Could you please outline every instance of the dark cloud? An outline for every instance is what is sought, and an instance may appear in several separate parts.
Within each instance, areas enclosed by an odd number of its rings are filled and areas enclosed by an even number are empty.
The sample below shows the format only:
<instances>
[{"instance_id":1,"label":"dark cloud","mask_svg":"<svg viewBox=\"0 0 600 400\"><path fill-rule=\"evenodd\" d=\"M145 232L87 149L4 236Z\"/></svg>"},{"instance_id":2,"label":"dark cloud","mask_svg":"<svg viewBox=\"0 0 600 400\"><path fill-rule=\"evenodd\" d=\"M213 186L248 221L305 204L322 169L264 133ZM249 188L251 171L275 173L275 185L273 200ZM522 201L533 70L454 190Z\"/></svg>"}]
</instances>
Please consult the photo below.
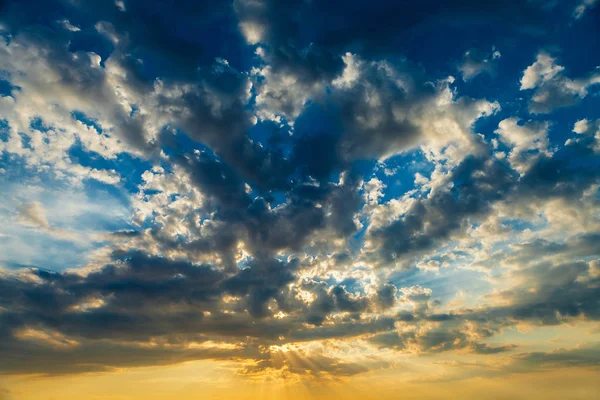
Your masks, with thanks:
<instances>
[{"instance_id":1,"label":"dark cloud","mask_svg":"<svg viewBox=\"0 0 600 400\"><path fill-rule=\"evenodd\" d=\"M340 286L329 288L321 285L322 293L309 285L304 288L313 292L318 299L308 309L303 302L294 301L297 293L288 285L295 280L297 261L256 260L234 274L228 274L206 265L198 265L135 253L114 254L115 262L85 275L73 273L58 273L36 269L21 277L3 277L0 281L0 306L4 310L0 317L2 321L2 352L7 362L3 363L3 373L68 373L109 369L118 367L173 363L196 359L242 358L255 359L262 357L252 345L345 337L349 337L393 328L393 320L382 319L358 323L351 318L346 321L313 329L302 328L306 314L309 322L312 311L318 310L322 322L334 312L347 312L357 316L376 307L374 298L352 295ZM235 349L218 347L197 350L186 348L189 342L223 341L236 344ZM290 314L289 318L281 320L275 318L269 304L271 300L279 310ZM141 344L152 340L173 344L149 350ZM318 298L329 299L330 307L316 307L324 302ZM227 296L238 298L234 305L228 303ZM238 345L239 341L249 341L246 345Z\"/></svg>"},{"instance_id":2,"label":"dark cloud","mask_svg":"<svg viewBox=\"0 0 600 400\"><path fill-rule=\"evenodd\" d=\"M521 277L525 283L512 289L500 292L497 296L509 302L510 306L494 308L487 310L489 316L498 315L550 325L559 324L570 318L581 316L594 320L599 319L598 307L600 303L600 290L598 277L589 276L590 268L588 263L582 261L553 266L547 263L541 263L516 273L516 276Z\"/></svg>"},{"instance_id":3,"label":"dark cloud","mask_svg":"<svg viewBox=\"0 0 600 400\"><path fill-rule=\"evenodd\" d=\"M600 361L600 347L596 344L581 345L583 346L567 349L558 349L553 351L543 352L522 353L515 356L512 363L507 368L512 372L528 372L534 369L543 370L557 368L564 368L565 366L597 368Z\"/></svg>"},{"instance_id":4,"label":"dark cloud","mask_svg":"<svg viewBox=\"0 0 600 400\"><path fill-rule=\"evenodd\" d=\"M539 201L548 201L552 199L563 199L569 202L581 202L585 192L594 188L600 178L595 169L586 168L586 163L597 164L597 159L588 137L560 150L553 155L537 157L525 174L517 180L514 172L502 161L492 158L469 157L453 170L447 181L445 186L426 198L418 198L407 212L399 219L386 226L373 230L370 234L377 250L376 260L382 259L389 263L406 256L433 249L456 235L460 236L477 220L486 217L495 203L502 201L512 204L530 203L534 200ZM584 247L585 236L579 239ZM590 206L581 204L581 208Z\"/></svg>"},{"instance_id":5,"label":"dark cloud","mask_svg":"<svg viewBox=\"0 0 600 400\"><path fill-rule=\"evenodd\" d=\"M45 373L54 374L111 369L121 366L136 366L173 363L198 359L222 359L231 358L259 360L260 368L294 368L286 362L275 361L253 345L290 343L371 335L369 341L375 345L400 350L417 349L422 352L436 352L463 349L481 354L494 354L512 350L514 345L490 346L481 341L496 333L512 319L547 324L560 323L564 318L582 316L598 320L598 278L592 278L587 262L554 266L539 264L522 271L523 285L497 294L511 305L439 315L433 308L418 306L429 302L430 292L415 288L403 289L405 300L418 305L412 311L390 318L364 319L364 313L392 306L396 288L388 284L379 288L374 297L352 294L342 287L307 282L300 287L315 296L310 305L291 301L298 294L287 285L293 280L294 266L274 261L270 264L257 262L229 277L220 271L207 266L174 261L134 253L115 255L119 261L87 275L32 270L28 278L5 278L1 280L0 305L5 310L2 315L2 351L8 361L2 365L5 373ZM186 342L204 343L213 340L247 344L224 348L188 349ZM290 316L281 320L274 318L268 301ZM139 344L149 340L171 343L169 347L159 346L149 349ZM242 301L232 306L226 302L226 296L238 296ZM414 330L425 320L437 324L424 330ZM395 332L396 321L414 329ZM335 375L350 373L354 369L347 370L322 370ZM346 313L347 317L330 320L337 312ZM27 347L27 357L22 351Z\"/></svg>"},{"instance_id":6,"label":"dark cloud","mask_svg":"<svg viewBox=\"0 0 600 400\"><path fill-rule=\"evenodd\" d=\"M478 343L473 346L473 351L478 354L482 354L486 355L491 354L496 354L514 350L518 347L515 345L492 346L490 346L484 343Z\"/></svg>"},{"instance_id":7,"label":"dark cloud","mask_svg":"<svg viewBox=\"0 0 600 400\"><path fill-rule=\"evenodd\" d=\"M189 174L192 184L206 196L201 210L195 210L187 218L193 221L200 212L212 214L212 224L206 227L200 237L192 240L177 238L173 239L162 236L160 228L151 232L152 236L165 250L178 249L193 253L217 253L227 258L228 268L233 268L232 257L238 243L242 241L256 258L267 259L276 252L285 249L293 251L299 250L312 235L325 231L342 238L347 237L356 231L357 227L353 219L361 206L360 187L360 176L352 170L343 174L339 183L325 181L320 183L301 181L291 182L284 194L285 202L274 207L270 191L254 193L248 191L248 186L238 172L225 162L206 150L197 154L178 155L173 157L173 161L185 169Z\"/></svg>"},{"instance_id":8,"label":"dark cloud","mask_svg":"<svg viewBox=\"0 0 600 400\"><path fill-rule=\"evenodd\" d=\"M451 5L439 0L429 0L417 3L406 1L393 2L383 1L375 1L366 5L359 1L344 1L316 2L294 1L283 4L275 1L255 1L237 0L235 6L243 30L246 23L247 37L253 38L252 42L264 43L276 49L289 43L301 49L311 43L342 53L346 51L357 51L364 54L390 54L398 51L398 47L406 43L402 40L417 33L419 29L436 25L440 30L457 24L474 27L484 24L496 28L502 27L504 32L516 29L541 29L547 11L539 1L522 2L513 0L507 2L467 0L454 1Z\"/></svg>"},{"instance_id":9,"label":"dark cloud","mask_svg":"<svg viewBox=\"0 0 600 400\"><path fill-rule=\"evenodd\" d=\"M341 141L339 150L344 157L349 159L376 158L388 155L395 149L407 149L417 143L423 134L421 129L408 115L412 112L418 113L421 107L436 96L436 89L431 83L412 76L408 79L405 71L394 71L392 66L382 63L364 63L359 59L350 58L345 61L349 64L348 68L357 68L355 80L334 91L332 101L339 109L344 135Z\"/></svg>"},{"instance_id":10,"label":"dark cloud","mask_svg":"<svg viewBox=\"0 0 600 400\"><path fill-rule=\"evenodd\" d=\"M476 325L470 324L463 321L453 321L449 322L441 323L433 328L421 330L404 330L400 332L388 332L375 335L368 340L378 347L394 349L400 351L411 350L426 353L432 353L463 349L469 351L479 354L495 354L512 350L516 347L511 345L499 346L491 346L486 344L481 341L491 336L497 332L497 328L492 329L484 324Z\"/></svg>"},{"instance_id":11,"label":"dark cloud","mask_svg":"<svg viewBox=\"0 0 600 400\"><path fill-rule=\"evenodd\" d=\"M543 239L536 239L535 241L526 243L513 245L514 253L507 256L506 262L516 265L526 265L550 257L554 257L558 256L562 259L567 259L571 260L578 259L582 259L586 257L592 257L600 255L600 235L597 233L590 233L571 237L561 243L554 242Z\"/></svg>"},{"instance_id":12,"label":"dark cloud","mask_svg":"<svg viewBox=\"0 0 600 400\"><path fill-rule=\"evenodd\" d=\"M237 30L236 20L231 3L227 1L203 3L176 0L170 2L129 0L125 2L125 10L121 10L114 1L95 0L87 1L52 0L41 4L34 0L17 1L7 0L2 3L9 29L19 32L24 26L36 24L51 24L56 19L65 18L82 27L82 34L92 30L97 21L108 21L118 34L127 37L126 53L145 58L153 66L147 72L149 79L153 79L155 74L174 77L193 77L198 65L210 65L215 57L239 58L240 44L241 38ZM39 10L35 13L31 13L32 6ZM79 45L77 36L73 45ZM215 40L215 35L219 35L219 41Z\"/></svg>"},{"instance_id":13,"label":"dark cloud","mask_svg":"<svg viewBox=\"0 0 600 400\"><path fill-rule=\"evenodd\" d=\"M396 298L397 288L393 285L389 284L385 284L377 291L377 295L376 300L377 304L380 308L384 310L390 308L394 306L396 302Z\"/></svg>"},{"instance_id":14,"label":"dark cloud","mask_svg":"<svg viewBox=\"0 0 600 400\"><path fill-rule=\"evenodd\" d=\"M121 367L137 367L165 365L205 359L219 359L226 360L234 358L245 359L260 357L260 353L256 350L253 352L247 349L237 350L210 349L204 350L187 349L183 347L175 348L163 346L153 348L145 348L131 344L115 344L103 342L80 343L64 348L56 348L47 345L35 343L29 343L25 340L15 341L10 340L1 346L4 361L0 369L0 374L31 374L50 375L73 374L104 371L113 371Z\"/></svg>"},{"instance_id":15,"label":"dark cloud","mask_svg":"<svg viewBox=\"0 0 600 400\"><path fill-rule=\"evenodd\" d=\"M418 199L406 214L400 219L393 222L388 226L376 230L371 233L373 239L378 245L378 255L387 262L392 262L408 255L432 249L455 234L465 230L469 219L474 219L486 215L493 203L504 198L512 188L514 180L514 175L506 166L492 158L481 158L469 157L460 164L452 173L449 179L450 186L437 191L431 197Z\"/></svg>"},{"instance_id":16,"label":"dark cloud","mask_svg":"<svg viewBox=\"0 0 600 400\"><path fill-rule=\"evenodd\" d=\"M580 141L560 150L551 157L542 157L530 168L525 176L520 179L517 196L541 199L556 198L563 198L574 201L582 197L582 193L600 179L594 168L586 168L586 162L593 166L599 162L589 140Z\"/></svg>"}]
</instances>

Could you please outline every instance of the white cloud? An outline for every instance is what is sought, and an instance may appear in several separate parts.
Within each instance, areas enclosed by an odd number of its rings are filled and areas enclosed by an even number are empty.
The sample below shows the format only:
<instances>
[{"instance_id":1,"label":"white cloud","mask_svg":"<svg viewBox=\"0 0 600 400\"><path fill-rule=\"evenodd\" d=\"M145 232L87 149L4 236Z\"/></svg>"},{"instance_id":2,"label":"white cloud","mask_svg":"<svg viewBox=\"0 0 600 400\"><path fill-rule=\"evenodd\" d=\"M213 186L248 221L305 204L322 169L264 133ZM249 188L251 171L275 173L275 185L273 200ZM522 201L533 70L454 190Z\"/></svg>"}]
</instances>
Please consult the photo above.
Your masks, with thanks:
<instances>
[{"instance_id":1,"label":"white cloud","mask_svg":"<svg viewBox=\"0 0 600 400\"><path fill-rule=\"evenodd\" d=\"M594 135L594 142L593 147L596 152L600 154L600 118L594 121L592 120L583 119L578 121L574 125L573 132L574 132L581 136ZM571 143L573 141L577 141L579 138L569 139L568 143Z\"/></svg>"},{"instance_id":2,"label":"white cloud","mask_svg":"<svg viewBox=\"0 0 600 400\"><path fill-rule=\"evenodd\" d=\"M124 0L115 0L115 5L121 12L125 12L126 10L126 8Z\"/></svg>"},{"instance_id":3,"label":"white cloud","mask_svg":"<svg viewBox=\"0 0 600 400\"><path fill-rule=\"evenodd\" d=\"M587 132L589 128L589 122L587 119L583 119L578 121L574 124L573 132L574 132L578 134L583 134Z\"/></svg>"},{"instance_id":4,"label":"white cloud","mask_svg":"<svg viewBox=\"0 0 600 400\"><path fill-rule=\"evenodd\" d=\"M375 205L379 203L379 199L384 195L383 191L386 186L382 181L377 178L373 178L363 184L363 186L365 201L370 205Z\"/></svg>"},{"instance_id":5,"label":"white cloud","mask_svg":"<svg viewBox=\"0 0 600 400\"><path fill-rule=\"evenodd\" d=\"M565 69L561 66L555 63L556 60L547 53L542 52L537 55L536 61L530 66L526 68L521 79L521 90L533 89L550 80Z\"/></svg>"},{"instance_id":6,"label":"white cloud","mask_svg":"<svg viewBox=\"0 0 600 400\"><path fill-rule=\"evenodd\" d=\"M549 154L548 149L549 143L547 137L549 127L549 123L543 122L539 123L530 121L523 124L519 124L519 120L515 118L509 118L501 121L496 132L500 137L501 141L512 148L508 158L512 167L523 175L531 165L536 162L538 154Z\"/></svg>"},{"instance_id":7,"label":"white cloud","mask_svg":"<svg viewBox=\"0 0 600 400\"><path fill-rule=\"evenodd\" d=\"M544 52L540 52L535 62L525 69L521 81L521 90L535 90L529 103L529 110L533 113L548 113L557 108L571 106L578 103L582 99L586 97L590 87L600 82L600 72L594 71L581 78L573 79L566 77L563 73L566 68L556 63L556 59Z\"/></svg>"},{"instance_id":8,"label":"white cloud","mask_svg":"<svg viewBox=\"0 0 600 400\"><path fill-rule=\"evenodd\" d=\"M77 26L71 24L67 19L62 19L64 20L58 20L57 23L61 25L63 28L72 32L79 32L81 29Z\"/></svg>"},{"instance_id":9,"label":"white cloud","mask_svg":"<svg viewBox=\"0 0 600 400\"><path fill-rule=\"evenodd\" d=\"M580 0L573 13L573 16L575 19L579 19L583 17L587 10L592 8L596 5L597 1L598 0Z\"/></svg>"}]
</instances>

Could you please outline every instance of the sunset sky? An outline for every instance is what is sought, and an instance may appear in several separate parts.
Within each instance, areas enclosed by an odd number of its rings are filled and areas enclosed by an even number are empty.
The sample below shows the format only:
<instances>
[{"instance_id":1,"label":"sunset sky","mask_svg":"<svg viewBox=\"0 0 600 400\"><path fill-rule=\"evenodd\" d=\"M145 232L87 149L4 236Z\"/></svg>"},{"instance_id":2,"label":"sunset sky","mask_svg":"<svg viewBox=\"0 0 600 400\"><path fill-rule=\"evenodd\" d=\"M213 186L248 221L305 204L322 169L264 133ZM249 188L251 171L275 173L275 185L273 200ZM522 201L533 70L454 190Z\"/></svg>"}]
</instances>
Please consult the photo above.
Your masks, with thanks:
<instances>
[{"instance_id":1,"label":"sunset sky","mask_svg":"<svg viewBox=\"0 0 600 400\"><path fill-rule=\"evenodd\" d=\"M600 0L201 0L0 0L0 400L220 400L584 399L600 397Z\"/></svg>"}]
</instances>

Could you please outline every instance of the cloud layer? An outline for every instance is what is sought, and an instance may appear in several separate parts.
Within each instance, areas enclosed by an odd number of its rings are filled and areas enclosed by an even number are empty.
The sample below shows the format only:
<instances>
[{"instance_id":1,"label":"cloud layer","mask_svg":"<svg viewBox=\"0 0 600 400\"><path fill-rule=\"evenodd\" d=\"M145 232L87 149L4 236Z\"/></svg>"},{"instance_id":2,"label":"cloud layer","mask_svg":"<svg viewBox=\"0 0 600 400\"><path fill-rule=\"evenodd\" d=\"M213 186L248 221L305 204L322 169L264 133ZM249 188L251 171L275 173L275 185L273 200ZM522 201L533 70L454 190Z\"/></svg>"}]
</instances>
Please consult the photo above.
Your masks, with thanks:
<instances>
[{"instance_id":1,"label":"cloud layer","mask_svg":"<svg viewBox=\"0 0 600 400\"><path fill-rule=\"evenodd\" d=\"M565 36L551 27L572 30L598 14L593 2L490 1L423 2L278 2L255 0L198 3L131 1L7 1L0 6L0 178L6 202L0 209L0 374L60 375L207 360L234 361L237 373L250 379L271 374L327 381L395 367L400 355L435 356L449 351L500 363L482 369L481 376L549 368L597 366L599 353L595 333L584 344L571 341L566 348L527 348L505 336L514 329L540 330L600 323L600 133L598 116L590 112L600 81L598 68L572 61L544 39ZM413 43L428 43L432 55ZM490 34L477 36L485 24Z\"/></svg>"}]
</instances>

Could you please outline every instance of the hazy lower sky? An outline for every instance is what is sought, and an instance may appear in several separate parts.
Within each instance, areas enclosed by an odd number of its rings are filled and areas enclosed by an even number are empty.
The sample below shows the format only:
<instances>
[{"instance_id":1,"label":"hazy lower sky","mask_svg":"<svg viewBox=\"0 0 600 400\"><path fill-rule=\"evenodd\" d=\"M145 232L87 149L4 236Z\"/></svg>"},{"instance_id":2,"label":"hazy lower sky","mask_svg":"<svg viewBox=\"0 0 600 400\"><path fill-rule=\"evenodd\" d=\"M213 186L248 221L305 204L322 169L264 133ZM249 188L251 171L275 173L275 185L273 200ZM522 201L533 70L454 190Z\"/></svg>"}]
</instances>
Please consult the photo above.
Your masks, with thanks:
<instances>
[{"instance_id":1,"label":"hazy lower sky","mask_svg":"<svg viewBox=\"0 0 600 400\"><path fill-rule=\"evenodd\" d=\"M419 1L285 0L4 0L0 2L0 400L387 399L600 399L600 0L424 0Z\"/></svg>"}]
</instances>

